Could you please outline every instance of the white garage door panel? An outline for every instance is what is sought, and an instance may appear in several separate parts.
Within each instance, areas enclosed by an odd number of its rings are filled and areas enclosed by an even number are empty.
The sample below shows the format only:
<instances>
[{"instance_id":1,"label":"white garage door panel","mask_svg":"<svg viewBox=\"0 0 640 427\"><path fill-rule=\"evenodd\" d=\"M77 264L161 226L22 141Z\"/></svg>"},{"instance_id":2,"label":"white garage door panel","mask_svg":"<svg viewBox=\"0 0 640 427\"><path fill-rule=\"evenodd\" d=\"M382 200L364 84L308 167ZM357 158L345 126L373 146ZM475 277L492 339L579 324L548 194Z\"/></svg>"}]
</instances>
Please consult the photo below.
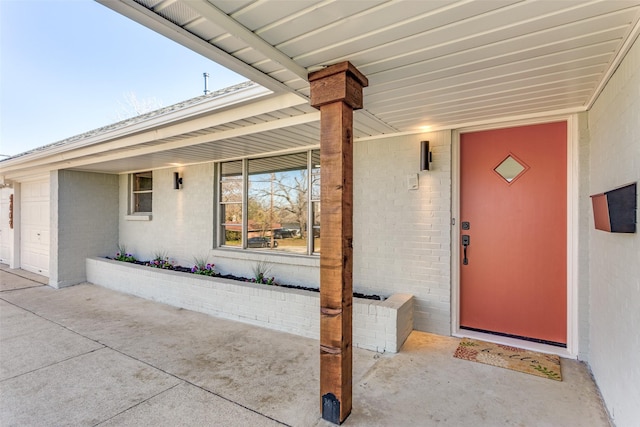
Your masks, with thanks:
<instances>
[{"instance_id":1,"label":"white garage door panel","mask_svg":"<svg viewBox=\"0 0 640 427\"><path fill-rule=\"evenodd\" d=\"M49 260L50 220L49 209L50 205L49 186L49 180L21 183L21 268L49 277Z\"/></svg>"}]
</instances>

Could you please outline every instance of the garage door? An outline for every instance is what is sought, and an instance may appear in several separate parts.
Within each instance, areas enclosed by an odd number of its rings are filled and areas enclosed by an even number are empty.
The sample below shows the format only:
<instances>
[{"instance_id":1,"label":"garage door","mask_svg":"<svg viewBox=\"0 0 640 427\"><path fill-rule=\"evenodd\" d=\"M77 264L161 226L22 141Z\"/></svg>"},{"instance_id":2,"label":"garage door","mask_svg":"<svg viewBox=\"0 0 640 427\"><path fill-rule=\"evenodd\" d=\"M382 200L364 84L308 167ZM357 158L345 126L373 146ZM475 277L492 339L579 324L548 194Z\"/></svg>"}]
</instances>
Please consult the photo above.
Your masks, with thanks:
<instances>
[{"instance_id":1,"label":"garage door","mask_svg":"<svg viewBox=\"0 0 640 427\"><path fill-rule=\"evenodd\" d=\"M26 182L21 184L21 269L37 273L49 277L49 271L50 214L49 216L50 200L49 180Z\"/></svg>"}]
</instances>

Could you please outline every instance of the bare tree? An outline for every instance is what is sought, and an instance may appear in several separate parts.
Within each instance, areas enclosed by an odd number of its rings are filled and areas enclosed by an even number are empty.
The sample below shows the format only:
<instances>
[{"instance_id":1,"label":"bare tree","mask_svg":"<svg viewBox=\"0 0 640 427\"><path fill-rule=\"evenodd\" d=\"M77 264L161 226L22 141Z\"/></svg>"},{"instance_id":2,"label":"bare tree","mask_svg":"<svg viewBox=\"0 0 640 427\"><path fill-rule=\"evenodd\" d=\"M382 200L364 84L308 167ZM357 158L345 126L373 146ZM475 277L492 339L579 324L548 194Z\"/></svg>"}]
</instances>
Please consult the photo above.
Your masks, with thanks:
<instances>
[{"instance_id":1,"label":"bare tree","mask_svg":"<svg viewBox=\"0 0 640 427\"><path fill-rule=\"evenodd\" d=\"M135 93L130 91L123 94L124 101L118 101L119 107L115 114L116 114L115 121L120 121L154 111L163 107L162 101L155 97L143 99L138 99Z\"/></svg>"},{"instance_id":2,"label":"bare tree","mask_svg":"<svg viewBox=\"0 0 640 427\"><path fill-rule=\"evenodd\" d=\"M307 171L302 169L297 176L288 176L280 175L275 181L274 197L276 197L279 202L277 206L281 212L279 216L293 218L300 228L302 238L306 237L307 221L308 198Z\"/></svg>"}]
</instances>

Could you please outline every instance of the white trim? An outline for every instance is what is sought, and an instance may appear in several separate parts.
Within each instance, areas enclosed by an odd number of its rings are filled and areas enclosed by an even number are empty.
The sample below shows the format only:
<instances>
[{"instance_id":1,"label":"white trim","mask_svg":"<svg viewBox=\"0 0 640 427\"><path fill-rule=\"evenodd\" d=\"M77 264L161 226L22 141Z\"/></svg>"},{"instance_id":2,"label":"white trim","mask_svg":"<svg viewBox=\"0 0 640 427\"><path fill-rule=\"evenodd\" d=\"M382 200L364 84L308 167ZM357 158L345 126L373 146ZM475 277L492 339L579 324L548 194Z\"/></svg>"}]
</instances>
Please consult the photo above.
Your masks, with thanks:
<instances>
[{"instance_id":1,"label":"white trim","mask_svg":"<svg viewBox=\"0 0 640 427\"><path fill-rule=\"evenodd\" d=\"M401 136L412 135L452 130L463 129L467 132L467 129L481 130L502 128L507 123L507 127L512 127L511 123L517 123L513 126L518 126L519 124L546 123L549 117L567 117L571 115L587 111L586 107L580 107L576 108L570 108L544 112L514 116L501 117L476 121L456 123L447 123L437 126L433 126L426 129L418 129L407 131L391 133L383 133L369 136L359 137L354 137L354 142L375 140Z\"/></svg>"},{"instance_id":2,"label":"white trim","mask_svg":"<svg viewBox=\"0 0 640 427\"><path fill-rule=\"evenodd\" d=\"M211 250L210 253L215 259L222 258L231 260L256 261L266 261L273 264L286 264L299 266L320 268L320 257L316 255L299 254L281 251L280 252L270 251L255 251L230 247L220 247Z\"/></svg>"},{"instance_id":3,"label":"white trim","mask_svg":"<svg viewBox=\"0 0 640 427\"><path fill-rule=\"evenodd\" d=\"M452 133L452 217L451 239L452 243L451 252L451 315L452 335L458 337L471 337L546 353L552 353L568 358L577 358L579 351L578 292L578 204L579 193L578 142L579 138L577 117L573 114L557 116L537 117L526 120L521 120L484 125L455 130ZM460 329L459 319L460 291L460 251L459 247L460 233L459 225L460 211L460 135L463 133L553 122L566 121L567 125L567 349L564 348L501 336Z\"/></svg>"},{"instance_id":4,"label":"white trim","mask_svg":"<svg viewBox=\"0 0 640 427\"><path fill-rule=\"evenodd\" d=\"M460 230L460 134L460 130L453 130L451 136L451 179L452 183L451 192L451 214L452 216L451 227L451 305L450 309L451 315L452 336L456 336L460 328L459 322L460 316L460 244L461 235Z\"/></svg>"},{"instance_id":5,"label":"white trim","mask_svg":"<svg viewBox=\"0 0 640 427\"><path fill-rule=\"evenodd\" d=\"M575 114L567 118L567 350L572 358L577 358L580 349L579 342L579 292L578 288L579 266L579 142L579 120Z\"/></svg>"},{"instance_id":6,"label":"white trim","mask_svg":"<svg viewBox=\"0 0 640 427\"><path fill-rule=\"evenodd\" d=\"M566 358L576 359L576 355L573 354L567 349L550 345L523 340L486 333L467 330L461 330L458 332L453 334L453 336L461 338L471 338L489 342L521 348L527 350L557 355Z\"/></svg>"},{"instance_id":7,"label":"white trim","mask_svg":"<svg viewBox=\"0 0 640 427\"><path fill-rule=\"evenodd\" d=\"M635 42L636 38L640 35L640 21L636 21L634 26L629 33L629 35L625 38L622 46L615 56L613 60L607 68L605 75L599 82L599 83L593 94L585 106L587 111L591 109L606 86L626 56L631 47Z\"/></svg>"},{"instance_id":8,"label":"white trim","mask_svg":"<svg viewBox=\"0 0 640 427\"><path fill-rule=\"evenodd\" d=\"M153 218L151 214L146 215L140 214L133 214L131 215L127 215L125 216L125 220L130 221L149 221Z\"/></svg>"}]
</instances>

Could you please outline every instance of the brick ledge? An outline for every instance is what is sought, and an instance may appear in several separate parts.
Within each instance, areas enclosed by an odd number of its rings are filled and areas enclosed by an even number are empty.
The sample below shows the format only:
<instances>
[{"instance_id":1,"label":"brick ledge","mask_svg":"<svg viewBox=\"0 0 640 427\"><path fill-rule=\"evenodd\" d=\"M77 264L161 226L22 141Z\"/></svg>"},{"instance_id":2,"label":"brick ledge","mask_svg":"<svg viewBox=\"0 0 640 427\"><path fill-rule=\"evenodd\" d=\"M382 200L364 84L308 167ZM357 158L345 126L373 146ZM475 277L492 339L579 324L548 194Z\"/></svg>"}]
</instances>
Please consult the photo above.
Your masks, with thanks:
<instances>
[{"instance_id":1,"label":"brick ledge","mask_svg":"<svg viewBox=\"0 0 640 427\"><path fill-rule=\"evenodd\" d=\"M153 268L101 258L86 258L87 282L114 290L170 305L219 317L291 333L319 340L319 293L310 291L254 284ZM383 301L354 298L353 321L353 346L379 352L397 353L413 328L413 296L409 294L395 294Z\"/></svg>"}]
</instances>

